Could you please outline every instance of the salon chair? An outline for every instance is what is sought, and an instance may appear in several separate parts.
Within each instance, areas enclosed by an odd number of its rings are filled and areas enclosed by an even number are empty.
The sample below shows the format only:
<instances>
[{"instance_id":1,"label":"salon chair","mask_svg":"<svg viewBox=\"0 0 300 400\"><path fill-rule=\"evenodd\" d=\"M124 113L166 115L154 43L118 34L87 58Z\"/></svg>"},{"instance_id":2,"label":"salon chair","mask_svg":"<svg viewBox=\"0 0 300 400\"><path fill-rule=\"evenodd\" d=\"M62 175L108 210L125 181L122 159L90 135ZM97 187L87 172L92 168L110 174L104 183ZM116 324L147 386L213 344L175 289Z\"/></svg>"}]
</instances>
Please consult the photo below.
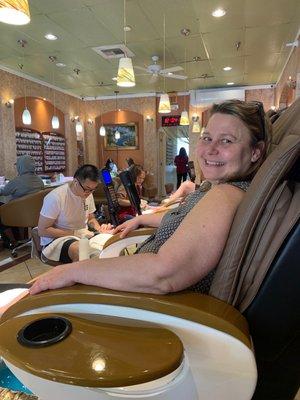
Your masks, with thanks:
<instances>
[{"instance_id":1,"label":"salon chair","mask_svg":"<svg viewBox=\"0 0 300 400\"><path fill-rule=\"evenodd\" d=\"M300 251L300 230L299 226L300 210L300 129L297 134L291 134L282 141L264 163L255 177L235 217L223 255L219 263L213 284L210 291L210 295L231 304L246 316L254 346L258 371L258 382L252 400L287 400L295 398L300 382L300 369L299 365L300 353L300 298L299 293L300 271L299 267ZM114 242L105 244L102 255L114 256L133 238L123 239L116 243L114 237Z\"/></svg>"},{"instance_id":2,"label":"salon chair","mask_svg":"<svg viewBox=\"0 0 300 400\"><path fill-rule=\"evenodd\" d=\"M4 225L12 227L16 227L29 228L29 238L30 236L30 232L33 227L37 226L41 209L42 207L44 197L53 189L49 188L22 197L11 201L1 206L0 211L1 216L1 220ZM20 245L15 248L11 251L12 256L16 257L18 250L24 247L32 244L30 237L27 242Z\"/></svg>"}]
</instances>

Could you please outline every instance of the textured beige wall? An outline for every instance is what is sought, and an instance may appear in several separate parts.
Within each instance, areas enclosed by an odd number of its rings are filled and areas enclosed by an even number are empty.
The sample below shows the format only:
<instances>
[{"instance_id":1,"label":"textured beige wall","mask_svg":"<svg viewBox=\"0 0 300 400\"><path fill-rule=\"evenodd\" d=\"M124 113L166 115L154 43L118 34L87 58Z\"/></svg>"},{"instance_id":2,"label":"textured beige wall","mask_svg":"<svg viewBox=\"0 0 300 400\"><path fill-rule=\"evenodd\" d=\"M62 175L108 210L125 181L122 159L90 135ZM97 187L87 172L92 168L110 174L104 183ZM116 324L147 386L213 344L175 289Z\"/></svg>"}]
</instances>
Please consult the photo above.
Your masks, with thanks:
<instances>
[{"instance_id":1,"label":"textured beige wall","mask_svg":"<svg viewBox=\"0 0 300 400\"><path fill-rule=\"evenodd\" d=\"M143 116L144 120L144 168L152 173L157 177L158 169L158 135L156 132L156 97L127 98L119 98L117 102L117 109L133 111ZM86 119L90 118L94 122L96 117L107 112L116 110L116 99L110 99L106 100L85 101L82 107L85 109ZM98 147L98 142L97 137L98 133L95 128L95 123L86 130L85 141L85 146L87 157L87 161L99 166L99 155L102 149ZM154 121L146 122L146 116L149 115Z\"/></svg>"},{"instance_id":2,"label":"textured beige wall","mask_svg":"<svg viewBox=\"0 0 300 400\"><path fill-rule=\"evenodd\" d=\"M246 90L245 93L245 100L248 101L260 101L262 102L264 106L264 110L267 111L269 110L271 106L275 105L275 90L272 88L268 89L256 89Z\"/></svg>"},{"instance_id":3,"label":"textured beige wall","mask_svg":"<svg viewBox=\"0 0 300 400\"><path fill-rule=\"evenodd\" d=\"M95 124L90 125L87 121L90 117L94 123L95 117L101 114L115 109L116 103L114 99L101 101L83 101L55 90L55 106L65 114L65 131L67 155L67 174L72 175L75 171L77 167L77 150L75 124L70 119L78 114L84 125L84 135L83 135L85 154L85 162L99 165L99 154L97 135L99 134L95 130ZM1 83L0 92L0 175L4 175L10 178L16 176L14 165L16 158L15 133L14 108L6 108L5 103L10 99L15 99L20 97L24 97L24 80L26 85L26 96L45 98L52 103L54 90L48 87L22 78L0 69L0 79ZM145 168L157 176L157 166L158 162L157 151L158 141L156 131L155 97L146 97L144 98L118 99L118 108L134 111L144 116L144 164ZM146 116L150 115L153 121L147 123Z\"/></svg>"},{"instance_id":4,"label":"textured beige wall","mask_svg":"<svg viewBox=\"0 0 300 400\"><path fill-rule=\"evenodd\" d=\"M276 107L279 107L280 103L280 98L283 91L288 90L291 92L291 101L295 100L296 96L296 89L288 87L289 77L291 77L293 81L297 81L297 74L300 73L300 47L294 47L291 54L279 81L278 82L276 87L275 104ZM297 39L300 40L300 35Z\"/></svg>"},{"instance_id":5,"label":"textured beige wall","mask_svg":"<svg viewBox=\"0 0 300 400\"><path fill-rule=\"evenodd\" d=\"M0 170L2 174L10 178L15 176L16 172L13 164L16 160L15 133L15 129L14 112L13 108L6 108L5 103L10 99L14 99L24 97L24 79L5 71L0 70L0 82L1 80L0 95L1 100L0 107L0 115L1 119L0 124ZM62 111L65 115L65 130L67 158L67 175L73 174L77 167L77 150L75 126L69 119L76 114L80 114L80 107L81 101L71 96L56 91L55 98L56 107ZM52 103L53 96L53 89L31 81L25 80L26 86L26 95L28 96L45 98Z\"/></svg>"}]
</instances>

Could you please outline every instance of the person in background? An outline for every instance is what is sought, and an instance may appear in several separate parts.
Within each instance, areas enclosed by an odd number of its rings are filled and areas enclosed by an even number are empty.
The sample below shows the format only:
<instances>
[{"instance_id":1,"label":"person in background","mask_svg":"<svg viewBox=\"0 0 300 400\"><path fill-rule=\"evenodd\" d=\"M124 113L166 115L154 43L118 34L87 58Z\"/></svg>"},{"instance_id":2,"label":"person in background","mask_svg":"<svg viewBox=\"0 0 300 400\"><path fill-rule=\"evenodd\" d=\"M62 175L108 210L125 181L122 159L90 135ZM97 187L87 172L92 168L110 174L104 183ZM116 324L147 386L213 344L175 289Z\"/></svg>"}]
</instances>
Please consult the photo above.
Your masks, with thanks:
<instances>
[{"instance_id":1,"label":"person in background","mask_svg":"<svg viewBox=\"0 0 300 400\"><path fill-rule=\"evenodd\" d=\"M119 205L121 207L118 213L118 217L121 223L136 216L136 212L135 208L131 204L128 198L127 193L123 185L120 185L116 193ZM142 195L142 185L145 179L146 173L140 165L135 164L128 168L129 172L130 171L133 181L135 184L139 197L143 196ZM141 208L145 208L147 206L147 202L141 198Z\"/></svg>"},{"instance_id":2,"label":"person in background","mask_svg":"<svg viewBox=\"0 0 300 400\"><path fill-rule=\"evenodd\" d=\"M115 290L162 294L176 292L189 288L197 292L208 293L219 261L221 257L236 213L254 176L265 158L270 141L271 125L264 112L262 103L236 100L229 100L211 107L211 116L205 130L199 137L197 148L197 159L206 181L196 190L187 196L183 204L169 213L161 214L140 215L118 226L114 231L124 237L129 232L141 226L150 226L158 228L138 249L137 254L127 256L124 264L118 257L114 258L87 260L67 265L62 265L37 278L30 290L31 295L46 290L69 286L78 283L98 286Z\"/></svg>"},{"instance_id":3,"label":"person in background","mask_svg":"<svg viewBox=\"0 0 300 400\"><path fill-rule=\"evenodd\" d=\"M43 189L44 188L44 184L42 180L35 172L35 162L33 158L29 155L23 155L17 158L16 167L18 173L17 177L9 181L4 187L0 189L0 195L7 196L11 196L11 199L15 199L31 193L33 193Z\"/></svg>"},{"instance_id":4,"label":"person in background","mask_svg":"<svg viewBox=\"0 0 300 400\"><path fill-rule=\"evenodd\" d=\"M133 159L131 158L129 158L127 159L126 160L129 168L130 167L133 165L135 165L135 163Z\"/></svg>"},{"instance_id":5,"label":"person in background","mask_svg":"<svg viewBox=\"0 0 300 400\"><path fill-rule=\"evenodd\" d=\"M118 174L118 168L117 166L111 158L107 159L105 167L105 168L109 170L110 173L113 178L117 176Z\"/></svg>"},{"instance_id":6,"label":"person in background","mask_svg":"<svg viewBox=\"0 0 300 400\"><path fill-rule=\"evenodd\" d=\"M42 180L35 172L35 162L33 158L29 155L23 155L18 157L16 163L16 167L18 175L17 177L9 181L4 187L0 189L0 195L5 196L10 196L11 200L16 199L43 189L44 188L44 184ZM12 228L6 226L0 223L0 231L3 237L6 247L12 248L16 247L18 243L13 233Z\"/></svg>"},{"instance_id":7,"label":"person in background","mask_svg":"<svg viewBox=\"0 0 300 400\"><path fill-rule=\"evenodd\" d=\"M185 148L181 147L178 155L174 158L174 163L176 167L177 179L177 189L178 189L180 185L182 180L186 182L188 170L188 157Z\"/></svg>"},{"instance_id":8,"label":"person in background","mask_svg":"<svg viewBox=\"0 0 300 400\"><path fill-rule=\"evenodd\" d=\"M73 181L56 188L47 194L44 199L38 224L38 231L43 254L47 259L64 263L68 263L79 259L79 239L83 237L91 237L95 234L88 229L87 223L95 232L108 232L112 228L110 224L100 226L94 215L95 205L92 193L95 191L99 181L99 173L97 167L89 164L85 164L76 170Z\"/></svg>"}]
</instances>

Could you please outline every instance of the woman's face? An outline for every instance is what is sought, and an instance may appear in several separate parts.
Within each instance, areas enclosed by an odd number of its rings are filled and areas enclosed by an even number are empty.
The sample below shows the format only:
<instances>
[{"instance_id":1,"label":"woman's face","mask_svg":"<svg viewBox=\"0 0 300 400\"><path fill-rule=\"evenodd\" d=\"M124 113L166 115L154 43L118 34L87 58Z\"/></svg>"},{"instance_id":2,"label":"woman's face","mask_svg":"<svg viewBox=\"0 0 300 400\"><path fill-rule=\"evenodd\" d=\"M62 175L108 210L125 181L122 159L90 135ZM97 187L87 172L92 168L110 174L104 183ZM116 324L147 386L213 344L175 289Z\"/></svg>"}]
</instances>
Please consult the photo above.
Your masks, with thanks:
<instances>
[{"instance_id":1,"label":"woman's face","mask_svg":"<svg viewBox=\"0 0 300 400\"><path fill-rule=\"evenodd\" d=\"M259 147L251 145L251 138L249 130L239 118L231 115L216 113L210 119L204 133L200 136L197 147L197 155L200 166L205 178L212 181L227 181L239 177L246 176L252 163L258 160L261 154Z\"/></svg>"},{"instance_id":2,"label":"woman's face","mask_svg":"<svg viewBox=\"0 0 300 400\"><path fill-rule=\"evenodd\" d=\"M142 185L145 179L146 174L143 170L137 177L136 180L136 184L138 185Z\"/></svg>"}]
</instances>

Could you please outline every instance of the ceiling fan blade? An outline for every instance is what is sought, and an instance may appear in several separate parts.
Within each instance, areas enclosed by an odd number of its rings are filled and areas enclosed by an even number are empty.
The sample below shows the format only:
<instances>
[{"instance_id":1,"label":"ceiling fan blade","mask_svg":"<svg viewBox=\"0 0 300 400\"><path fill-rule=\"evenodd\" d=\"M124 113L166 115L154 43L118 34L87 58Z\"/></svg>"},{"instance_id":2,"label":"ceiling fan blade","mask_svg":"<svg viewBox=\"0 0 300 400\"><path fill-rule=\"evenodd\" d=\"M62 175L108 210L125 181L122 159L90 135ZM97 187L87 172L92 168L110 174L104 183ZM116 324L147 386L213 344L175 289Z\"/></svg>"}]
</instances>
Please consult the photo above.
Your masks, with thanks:
<instances>
[{"instance_id":1,"label":"ceiling fan blade","mask_svg":"<svg viewBox=\"0 0 300 400\"><path fill-rule=\"evenodd\" d=\"M189 78L190 80L197 79L201 79L214 78L214 76L212 75L202 74L202 75L190 78Z\"/></svg>"},{"instance_id":2,"label":"ceiling fan blade","mask_svg":"<svg viewBox=\"0 0 300 400\"><path fill-rule=\"evenodd\" d=\"M180 66L176 66L172 67L159 70L161 71L159 72L164 74L170 72L174 72L181 71L184 69Z\"/></svg>"},{"instance_id":3,"label":"ceiling fan blade","mask_svg":"<svg viewBox=\"0 0 300 400\"><path fill-rule=\"evenodd\" d=\"M148 71L146 68L135 65L134 64L134 69L140 70L145 72L149 72Z\"/></svg>"},{"instance_id":4,"label":"ceiling fan blade","mask_svg":"<svg viewBox=\"0 0 300 400\"><path fill-rule=\"evenodd\" d=\"M167 74L163 74L163 76L168 77L166 78L177 79L183 80L187 79L187 76L181 75L169 74L171 75Z\"/></svg>"}]
</instances>

